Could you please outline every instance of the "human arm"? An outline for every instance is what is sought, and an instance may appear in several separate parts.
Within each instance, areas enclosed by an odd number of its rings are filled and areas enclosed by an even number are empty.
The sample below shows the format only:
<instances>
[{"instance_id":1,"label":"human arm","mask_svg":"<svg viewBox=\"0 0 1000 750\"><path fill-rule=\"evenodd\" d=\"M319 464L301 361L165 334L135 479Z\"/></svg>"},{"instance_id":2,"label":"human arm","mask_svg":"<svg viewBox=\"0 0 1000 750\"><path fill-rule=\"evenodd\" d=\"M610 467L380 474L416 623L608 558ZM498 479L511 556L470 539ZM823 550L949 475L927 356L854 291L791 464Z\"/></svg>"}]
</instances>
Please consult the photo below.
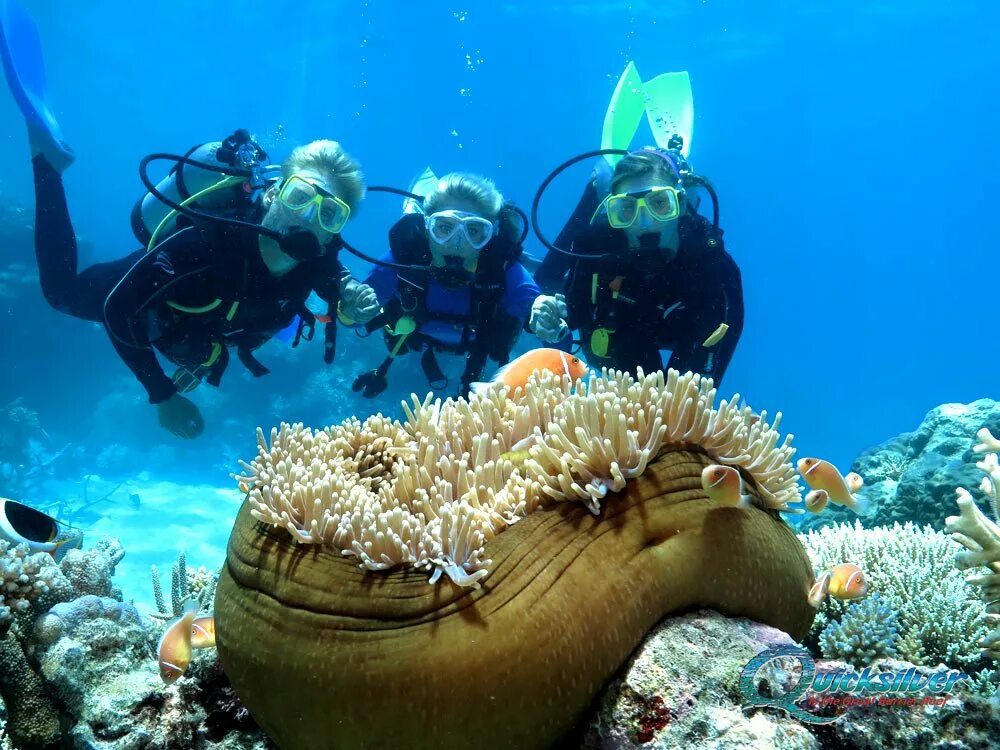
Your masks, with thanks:
<instances>
[{"instance_id":1,"label":"human arm","mask_svg":"<svg viewBox=\"0 0 1000 750\"><path fill-rule=\"evenodd\" d=\"M177 233L161 243L150 253L137 253L136 261L107 296L103 308L105 328L118 355L147 391L150 403L161 404L176 394L176 387L160 366L150 340L149 320L167 292L173 296L180 292L188 302L207 304L211 302L212 292L204 289L204 282L210 269L211 238L193 227Z\"/></svg>"}]
</instances>

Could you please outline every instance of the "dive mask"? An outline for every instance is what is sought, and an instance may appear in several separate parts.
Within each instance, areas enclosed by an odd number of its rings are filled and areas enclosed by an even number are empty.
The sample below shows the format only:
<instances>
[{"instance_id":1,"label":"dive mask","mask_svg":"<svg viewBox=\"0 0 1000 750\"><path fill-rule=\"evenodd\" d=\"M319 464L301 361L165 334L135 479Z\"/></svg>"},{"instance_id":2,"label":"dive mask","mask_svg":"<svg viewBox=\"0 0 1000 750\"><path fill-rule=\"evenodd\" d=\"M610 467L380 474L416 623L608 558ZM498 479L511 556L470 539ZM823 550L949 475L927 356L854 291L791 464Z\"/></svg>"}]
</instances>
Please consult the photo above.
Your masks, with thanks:
<instances>
[{"instance_id":1,"label":"dive mask","mask_svg":"<svg viewBox=\"0 0 1000 750\"><path fill-rule=\"evenodd\" d=\"M298 175L293 175L284 180L278 194L278 200L283 205L300 216L315 205L313 220L323 229L334 234L341 233L350 216L351 209L342 199Z\"/></svg>"},{"instance_id":2,"label":"dive mask","mask_svg":"<svg viewBox=\"0 0 1000 750\"><path fill-rule=\"evenodd\" d=\"M453 210L445 210L428 215L425 220L426 229L431 239L440 244L447 244L460 232L470 247L475 250L480 250L486 246L494 236L496 229L494 223L480 216L471 213Z\"/></svg>"},{"instance_id":3,"label":"dive mask","mask_svg":"<svg viewBox=\"0 0 1000 750\"><path fill-rule=\"evenodd\" d=\"M670 186L655 186L645 190L609 195L600 205L591 220L592 224L602 210L606 212L609 224L612 228L623 229L632 226L639 217L641 211L645 210L653 218L659 221L669 221L677 218L680 214L680 190Z\"/></svg>"}]
</instances>

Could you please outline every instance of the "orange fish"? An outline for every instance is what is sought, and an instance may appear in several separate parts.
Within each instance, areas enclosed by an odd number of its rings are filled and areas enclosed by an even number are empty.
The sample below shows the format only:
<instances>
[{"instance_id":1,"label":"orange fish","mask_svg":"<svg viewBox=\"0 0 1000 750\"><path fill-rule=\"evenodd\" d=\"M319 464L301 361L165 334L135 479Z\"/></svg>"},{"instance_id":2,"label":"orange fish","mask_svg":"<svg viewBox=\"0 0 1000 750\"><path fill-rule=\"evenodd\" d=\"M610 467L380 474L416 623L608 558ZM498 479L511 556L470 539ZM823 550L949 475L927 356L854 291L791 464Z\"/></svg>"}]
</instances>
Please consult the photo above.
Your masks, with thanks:
<instances>
[{"instance_id":1,"label":"orange fish","mask_svg":"<svg viewBox=\"0 0 1000 750\"><path fill-rule=\"evenodd\" d=\"M192 624L191 635L191 647L195 649L208 648L212 648L216 646L215 633L215 623L213 615L208 615L195 618Z\"/></svg>"},{"instance_id":2,"label":"orange fish","mask_svg":"<svg viewBox=\"0 0 1000 750\"><path fill-rule=\"evenodd\" d=\"M750 506L750 496L743 493L743 482L738 470L731 466L719 465L711 465L704 468L701 476L702 486L709 498L723 507L745 508Z\"/></svg>"},{"instance_id":3,"label":"orange fish","mask_svg":"<svg viewBox=\"0 0 1000 750\"><path fill-rule=\"evenodd\" d=\"M564 351L552 348L538 348L527 352L498 370L489 383L472 383L473 392L484 392L491 384L501 383L513 389L519 387L524 388L531 375L537 370L548 370L558 375L567 374L574 380L582 378L588 371L587 365L580 359Z\"/></svg>"},{"instance_id":4,"label":"orange fish","mask_svg":"<svg viewBox=\"0 0 1000 750\"><path fill-rule=\"evenodd\" d=\"M865 575L859 567L852 563L842 563L831 569L831 576L828 593L840 599L856 599L864 597L868 591L868 583Z\"/></svg>"},{"instance_id":5,"label":"orange fish","mask_svg":"<svg viewBox=\"0 0 1000 750\"><path fill-rule=\"evenodd\" d=\"M325 314L314 314L315 321L321 324L328 324L334 321L333 320L332 316Z\"/></svg>"},{"instance_id":6,"label":"orange fish","mask_svg":"<svg viewBox=\"0 0 1000 750\"><path fill-rule=\"evenodd\" d=\"M812 513L820 513L827 505L829 498L829 494L824 490L811 490L806 496L804 500L806 509Z\"/></svg>"},{"instance_id":7,"label":"orange fish","mask_svg":"<svg viewBox=\"0 0 1000 750\"><path fill-rule=\"evenodd\" d=\"M192 651L192 626L195 620L198 608L198 601L190 600L184 606L182 615L170 623L160 640L157 649L160 674L161 678L165 684L172 684L184 674L190 663Z\"/></svg>"},{"instance_id":8,"label":"orange fish","mask_svg":"<svg viewBox=\"0 0 1000 750\"><path fill-rule=\"evenodd\" d=\"M842 563L821 574L810 591L808 596L809 604L818 609L828 594L842 600L849 600L862 598L868 593L868 582L862 570L856 565L852 563Z\"/></svg>"},{"instance_id":9,"label":"orange fish","mask_svg":"<svg viewBox=\"0 0 1000 750\"><path fill-rule=\"evenodd\" d=\"M828 494L829 500L849 508L859 515L863 515L867 512L869 507L867 499L853 494L847 481L834 466L825 460L814 458L802 458L797 463L797 468L803 479L812 490L825 490Z\"/></svg>"}]
</instances>

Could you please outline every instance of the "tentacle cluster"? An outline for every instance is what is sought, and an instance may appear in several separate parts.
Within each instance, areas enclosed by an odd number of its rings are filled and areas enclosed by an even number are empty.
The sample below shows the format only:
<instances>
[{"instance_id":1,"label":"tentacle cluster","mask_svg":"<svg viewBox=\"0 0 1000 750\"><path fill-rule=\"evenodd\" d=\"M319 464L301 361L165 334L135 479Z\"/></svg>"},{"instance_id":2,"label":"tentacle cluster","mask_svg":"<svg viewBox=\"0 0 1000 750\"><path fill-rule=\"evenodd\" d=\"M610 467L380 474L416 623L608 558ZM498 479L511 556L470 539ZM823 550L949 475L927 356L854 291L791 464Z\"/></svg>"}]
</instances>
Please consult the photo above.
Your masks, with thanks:
<instances>
[{"instance_id":1,"label":"tentacle cluster","mask_svg":"<svg viewBox=\"0 0 1000 750\"><path fill-rule=\"evenodd\" d=\"M478 586L490 566L484 547L491 538L547 502L582 502L596 515L606 493L619 491L666 447L698 447L718 462L740 467L754 481L764 507L790 512L789 503L801 500L789 434L779 443L779 413L772 424L739 404L739 396L715 406L716 389L710 379L671 370L647 375L605 371L580 383L549 373L536 373L522 390L499 385L465 400L416 399L403 406L407 418L403 424L378 415L319 430L284 423L267 437L258 429L258 454L236 478L247 491L255 519L286 529L298 542L328 544L358 558L359 566L377 571L403 565L433 569L432 583L443 573L462 586Z\"/></svg>"}]
</instances>

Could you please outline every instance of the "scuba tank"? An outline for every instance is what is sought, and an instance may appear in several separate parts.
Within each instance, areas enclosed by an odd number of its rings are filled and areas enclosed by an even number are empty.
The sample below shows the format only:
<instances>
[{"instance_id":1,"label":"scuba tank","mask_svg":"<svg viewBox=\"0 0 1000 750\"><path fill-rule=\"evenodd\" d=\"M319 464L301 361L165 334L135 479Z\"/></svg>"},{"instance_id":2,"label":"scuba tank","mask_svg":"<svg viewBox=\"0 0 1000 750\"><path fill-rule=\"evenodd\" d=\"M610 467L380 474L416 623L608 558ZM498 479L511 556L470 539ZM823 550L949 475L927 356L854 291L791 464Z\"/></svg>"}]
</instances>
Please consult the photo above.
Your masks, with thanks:
<instances>
[{"instance_id":1,"label":"scuba tank","mask_svg":"<svg viewBox=\"0 0 1000 750\"><path fill-rule=\"evenodd\" d=\"M253 204L269 180L280 174L280 167L270 166L268 155L251 137L247 130L240 129L223 141L214 141L195 146L182 156L162 154L154 155L154 159L167 159L175 162L169 173L134 205L131 215L131 227L136 238L149 249L160 239L169 235L178 228L182 213L176 206L196 208L214 214L227 215ZM148 156L141 169L142 177L146 178L144 166L151 160Z\"/></svg>"}]
</instances>

